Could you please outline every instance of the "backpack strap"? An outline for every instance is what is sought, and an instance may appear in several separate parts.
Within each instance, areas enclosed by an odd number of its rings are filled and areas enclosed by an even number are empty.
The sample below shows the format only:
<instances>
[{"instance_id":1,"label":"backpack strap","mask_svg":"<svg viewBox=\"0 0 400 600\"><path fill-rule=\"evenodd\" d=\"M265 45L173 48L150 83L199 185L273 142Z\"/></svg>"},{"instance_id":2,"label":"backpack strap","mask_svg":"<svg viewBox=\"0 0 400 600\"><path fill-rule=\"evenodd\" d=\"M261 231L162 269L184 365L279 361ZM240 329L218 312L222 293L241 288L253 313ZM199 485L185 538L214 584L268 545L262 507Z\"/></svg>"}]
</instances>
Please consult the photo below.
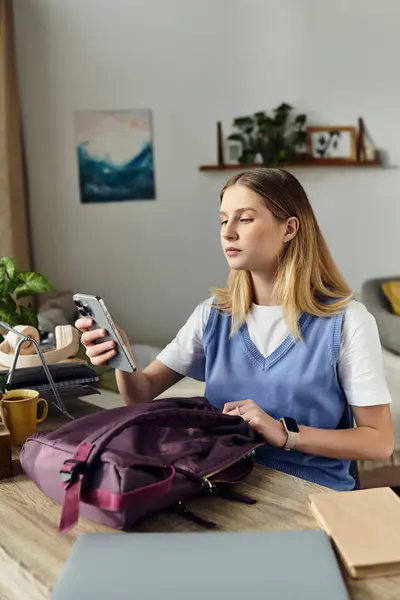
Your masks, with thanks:
<instances>
[{"instance_id":1,"label":"backpack strap","mask_svg":"<svg viewBox=\"0 0 400 600\"><path fill-rule=\"evenodd\" d=\"M78 448L73 459L67 460L60 471L61 478L66 487L66 491L63 502L61 516L59 526L59 534L67 531L77 523L79 518L79 505L81 494L81 487L83 471L82 467L86 462L91 453L94 448L92 444L83 442Z\"/></svg>"},{"instance_id":2,"label":"backpack strap","mask_svg":"<svg viewBox=\"0 0 400 600\"><path fill-rule=\"evenodd\" d=\"M66 532L76 525L79 519L79 507L81 501L85 502L104 510L116 511L146 503L151 502L168 493L171 488L175 473L175 468L171 465L166 465L163 467L165 477L159 481L137 489L127 493L117 494L107 490L97 489L82 489L82 483L83 473L80 465L85 464L73 459L68 459L64 464L63 469L59 472L64 474L65 495L63 501L58 533ZM150 467L149 463L144 465L134 465Z\"/></svg>"}]
</instances>

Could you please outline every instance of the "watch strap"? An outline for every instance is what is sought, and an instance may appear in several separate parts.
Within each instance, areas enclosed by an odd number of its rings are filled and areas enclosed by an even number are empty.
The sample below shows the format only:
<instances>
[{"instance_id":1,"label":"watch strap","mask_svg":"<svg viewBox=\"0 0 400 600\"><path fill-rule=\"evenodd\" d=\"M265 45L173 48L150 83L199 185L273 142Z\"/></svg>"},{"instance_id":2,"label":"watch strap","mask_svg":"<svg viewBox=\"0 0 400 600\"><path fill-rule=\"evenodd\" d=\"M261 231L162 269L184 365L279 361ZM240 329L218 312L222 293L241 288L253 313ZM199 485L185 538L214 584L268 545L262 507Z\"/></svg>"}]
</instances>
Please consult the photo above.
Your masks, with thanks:
<instances>
[{"instance_id":1,"label":"watch strap","mask_svg":"<svg viewBox=\"0 0 400 600\"><path fill-rule=\"evenodd\" d=\"M295 432L289 431L286 425L284 417L279 420L281 421L283 425L288 436L285 444L282 449L289 451L295 447L299 435L300 434Z\"/></svg>"}]
</instances>

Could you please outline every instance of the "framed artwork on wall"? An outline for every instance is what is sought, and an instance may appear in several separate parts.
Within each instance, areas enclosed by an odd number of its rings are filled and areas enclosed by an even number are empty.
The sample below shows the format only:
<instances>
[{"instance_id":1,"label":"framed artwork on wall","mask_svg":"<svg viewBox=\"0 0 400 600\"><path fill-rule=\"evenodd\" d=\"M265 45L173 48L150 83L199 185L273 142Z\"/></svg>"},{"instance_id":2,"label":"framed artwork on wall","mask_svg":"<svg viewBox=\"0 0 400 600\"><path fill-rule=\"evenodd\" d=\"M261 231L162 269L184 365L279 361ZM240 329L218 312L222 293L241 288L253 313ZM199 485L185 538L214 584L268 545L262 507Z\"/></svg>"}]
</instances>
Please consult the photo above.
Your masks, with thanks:
<instances>
[{"instance_id":1,"label":"framed artwork on wall","mask_svg":"<svg viewBox=\"0 0 400 600\"><path fill-rule=\"evenodd\" d=\"M329 159L342 160L345 162L353 162L357 160L356 145L356 128L352 126L319 126L315 127L306 127L307 141L307 152L314 160L325 160Z\"/></svg>"},{"instance_id":2,"label":"framed artwork on wall","mask_svg":"<svg viewBox=\"0 0 400 600\"><path fill-rule=\"evenodd\" d=\"M123 111L90 111L76 112L74 116L76 147L78 163L80 198L81 203L97 203L127 201L156 200L153 152L153 141L151 111L146 109L134 109Z\"/></svg>"}]
</instances>

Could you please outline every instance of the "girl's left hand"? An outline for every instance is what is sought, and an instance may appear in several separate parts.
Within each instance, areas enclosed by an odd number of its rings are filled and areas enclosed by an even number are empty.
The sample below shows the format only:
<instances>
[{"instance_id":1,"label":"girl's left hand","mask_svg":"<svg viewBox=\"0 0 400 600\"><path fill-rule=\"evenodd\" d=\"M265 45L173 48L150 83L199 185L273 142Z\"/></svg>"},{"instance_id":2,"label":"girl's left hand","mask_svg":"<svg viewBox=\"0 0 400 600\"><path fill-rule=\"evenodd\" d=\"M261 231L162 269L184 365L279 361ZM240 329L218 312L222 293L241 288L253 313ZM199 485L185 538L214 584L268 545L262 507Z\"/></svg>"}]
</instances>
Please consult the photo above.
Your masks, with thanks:
<instances>
[{"instance_id":1,"label":"girl's left hand","mask_svg":"<svg viewBox=\"0 0 400 600\"><path fill-rule=\"evenodd\" d=\"M275 447L282 448L285 444L287 440L287 434L281 422L271 417L252 400L242 400L240 401L230 402L225 404L223 410L224 414L240 416L259 434L264 438L267 443Z\"/></svg>"}]
</instances>

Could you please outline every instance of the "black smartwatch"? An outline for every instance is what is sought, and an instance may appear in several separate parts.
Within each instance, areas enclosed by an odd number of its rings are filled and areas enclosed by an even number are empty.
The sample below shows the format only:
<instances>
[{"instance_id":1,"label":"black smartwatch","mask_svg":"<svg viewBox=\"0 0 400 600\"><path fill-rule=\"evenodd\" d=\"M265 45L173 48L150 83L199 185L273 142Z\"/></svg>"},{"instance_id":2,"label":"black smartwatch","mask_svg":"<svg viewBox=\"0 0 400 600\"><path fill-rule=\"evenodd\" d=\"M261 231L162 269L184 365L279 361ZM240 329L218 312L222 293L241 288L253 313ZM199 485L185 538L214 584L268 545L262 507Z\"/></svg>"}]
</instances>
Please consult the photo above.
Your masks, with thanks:
<instances>
[{"instance_id":1,"label":"black smartwatch","mask_svg":"<svg viewBox=\"0 0 400 600\"><path fill-rule=\"evenodd\" d=\"M299 433L299 429L297 423L295 419L291 417L282 417L280 419L288 436L285 444L282 448L288 451L292 449L296 444Z\"/></svg>"}]
</instances>

